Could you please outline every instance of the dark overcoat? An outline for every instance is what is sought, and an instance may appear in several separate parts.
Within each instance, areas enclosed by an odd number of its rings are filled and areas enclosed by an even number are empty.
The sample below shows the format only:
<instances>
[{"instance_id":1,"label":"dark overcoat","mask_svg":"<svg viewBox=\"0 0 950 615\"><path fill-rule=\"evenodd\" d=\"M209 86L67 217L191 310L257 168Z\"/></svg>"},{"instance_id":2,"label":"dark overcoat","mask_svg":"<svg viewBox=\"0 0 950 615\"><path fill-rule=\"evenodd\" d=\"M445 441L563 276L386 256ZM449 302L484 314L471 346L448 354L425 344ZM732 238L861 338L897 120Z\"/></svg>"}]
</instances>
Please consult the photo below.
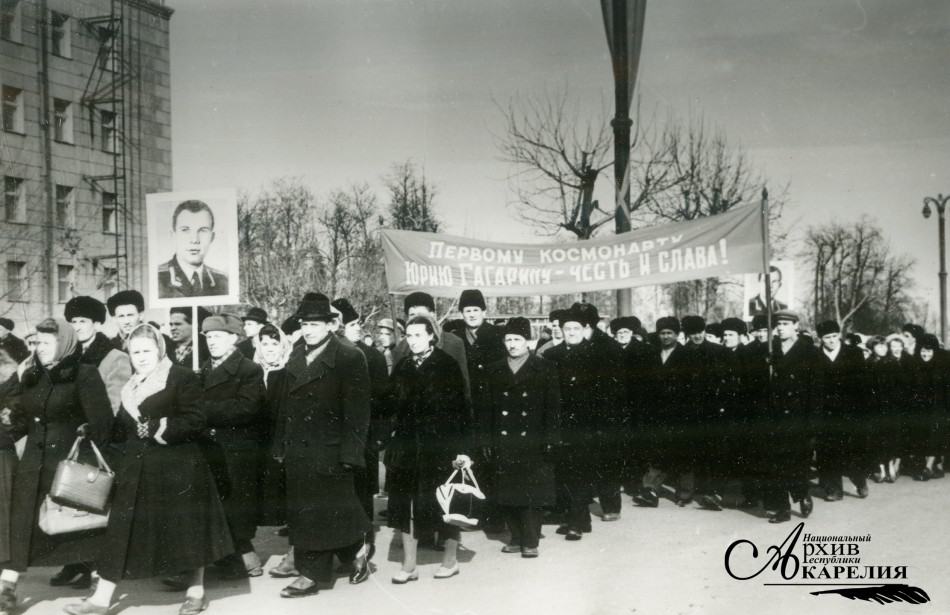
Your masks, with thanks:
<instances>
[{"instance_id":1,"label":"dark overcoat","mask_svg":"<svg viewBox=\"0 0 950 615\"><path fill-rule=\"evenodd\" d=\"M330 335L317 356L308 365L305 346L295 347L286 366L278 400L279 416L275 438L276 456L284 460L287 495L287 512L291 542L300 550L323 551L346 547L360 540L371 525L356 495L352 468L364 466L364 452L370 420L370 389L368 372L364 355L352 345L345 345L334 335Z\"/></svg>"},{"instance_id":2,"label":"dark overcoat","mask_svg":"<svg viewBox=\"0 0 950 615\"><path fill-rule=\"evenodd\" d=\"M50 489L57 465L68 456L80 425L88 423L90 436L102 450L109 441L113 418L110 402L104 384L95 366L80 364L80 352L75 352L49 370L34 361L18 378L16 411L20 414L19 427L10 435L14 441L26 434L26 444L14 478L11 518L11 568L23 571L27 566L46 565L60 565L95 559L102 532L94 532L48 536L38 528L39 509ZM83 462L96 463L85 445Z\"/></svg>"},{"instance_id":3,"label":"dark overcoat","mask_svg":"<svg viewBox=\"0 0 950 615\"><path fill-rule=\"evenodd\" d=\"M947 447L946 437L948 416L950 418L950 367L941 353L936 353L930 361L924 361L918 356L913 359L914 365L911 374L913 379L911 389L912 400L911 409L905 417L905 434L904 449L906 453L921 456L941 454Z\"/></svg>"},{"instance_id":4,"label":"dark overcoat","mask_svg":"<svg viewBox=\"0 0 950 615\"><path fill-rule=\"evenodd\" d=\"M210 360L204 364L201 371L202 391L200 406L206 420L205 453L220 484L227 483L228 488L223 502L235 543L251 540L256 532L256 525L259 514L259 498L260 456L267 428L267 418L264 403L264 388L262 368L236 349L219 365L213 368Z\"/></svg>"},{"instance_id":5,"label":"dark overcoat","mask_svg":"<svg viewBox=\"0 0 950 615\"><path fill-rule=\"evenodd\" d=\"M906 405L904 381L899 360L888 353L885 357L872 356L868 361L869 378L870 380L868 401L870 414L869 454L875 463L882 463L900 455L902 447L901 438L903 432L902 421L902 410Z\"/></svg>"},{"instance_id":6,"label":"dark overcoat","mask_svg":"<svg viewBox=\"0 0 950 615\"><path fill-rule=\"evenodd\" d=\"M476 330L474 342L470 339L464 326L459 334L464 344L471 390L472 399L474 400L481 396L487 380L487 369L489 365L504 358L506 354L504 343L504 329L487 322L485 322Z\"/></svg>"},{"instance_id":7,"label":"dark overcoat","mask_svg":"<svg viewBox=\"0 0 950 615\"><path fill-rule=\"evenodd\" d=\"M457 455L471 452L471 423L464 396L464 380L457 362L445 352L436 347L425 361L417 367L412 356L406 356L395 366L391 379L389 406L394 414L393 433L387 448L385 463L405 477L413 477L400 487L406 492L396 493L390 488L391 499L401 502L413 501L415 508L414 513L417 527L435 529L441 522L442 512L435 498L435 489L446 480L452 471L452 463Z\"/></svg>"},{"instance_id":8,"label":"dark overcoat","mask_svg":"<svg viewBox=\"0 0 950 615\"><path fill-rule=\"evenodd\" d=\"M772 357L773 373L770 389L770 400L767 417L764 417L766 462L772 474L805 476L811 455L810 439L814 434L814 419L823 412L815 374L818 361L818 351L809 337L800 334L787 353L782 352L780 338L773 339Z\"/></svg>"},{"instance_id":9,"label":"dark overcoat","mask_svg":"<svg viewBox=\"0 0 950 615\"><path fill-rule=\"evenodd\" d=\"M684 346L677 343L665 361L662 360L662 350L658 347L652 351L647 376L648 400L639 416L637 428L642 435L638 440L647 459L674 472L685 468L691 458L689 432L696 402L693 393L695 370L690 354Z\"/></svg>"},{"instance_id":10,"label":"dark overcoat","mask_svg":"<svg viewBox=\"0 0 950 615\"><path fill-rule=\"evenodd\" d=\"M723 346L704 341L700 344L689 344L685 347L690 353L694 371L691 398L692 416L689 417L688 436L693 442L691 447L698 463L719 464L728 462L731 437L736 430L739 414L732 397L738 388L738 357Z\"/></svg>"},{"instance_id":11,"label":"dark overcoat","mask_svg":"<svg viewBox=\"0 0 950 615\"><path fill-rule=\"evenodd\" d=\"M260 504L259 508L258 525L267 526L286 525L286 488L283 461L274 458L274 439L277 432L277 423L279 416L279 396L285 375L284 367L266 372L265 377L265 391L264 406L267 423L267 428L263 438L260 453L261 472L259 478L258 496Z\"/></svg>"},{"instance_id":12,"label":"dark overcoat","mask_svg":"<svg viewBox=\"0 0 950 615\"><path fill-rule=\"evenodd\" d=\"M198 378L188 369L173 365L170 369L165 387L142 401L138 408L142 420L149 423L152 436L144 439L138 437L136 420L122 406L117 416L113 436L116 458L116 482L110 522L98 564L102 577L114 582L124 578L145 578L195 569L218 560L234 551L226 517L210 469L198 444L205 427L205 417L201 409L201 389Z\"/></svg>"},{"instance_id":13,"label":"dark overcoat","mask_svg":"<svg viewBox=\"0 0 950 615\"><path fill-rule=\"evenodd\" d=\"M817 353L816 380L816 392L820 397L821 416L816 417L815 426L819 457L852 460L866 455L870 416L867 395L870 381L862 350L842 344L834 361L822 349Z\"/></svg>"},{"instance_id":14,"label":"dark overcoat","mask_svg":"<svg viewBox=\"0 0 950 615\"><path fill-rule=\"evenodd\" d=\"M497 504L504 506L522 506L541 507L555 504L555 489L553 460L546 450L559 444L559 416L560 398L557 368L543 358L530 356L516 373L512 373L506 357L487 366L485 385L478 403L482 414L489 419L481 427L480 440L490 448L495 470L495 496Z\"/></svg>"}]
</instances>

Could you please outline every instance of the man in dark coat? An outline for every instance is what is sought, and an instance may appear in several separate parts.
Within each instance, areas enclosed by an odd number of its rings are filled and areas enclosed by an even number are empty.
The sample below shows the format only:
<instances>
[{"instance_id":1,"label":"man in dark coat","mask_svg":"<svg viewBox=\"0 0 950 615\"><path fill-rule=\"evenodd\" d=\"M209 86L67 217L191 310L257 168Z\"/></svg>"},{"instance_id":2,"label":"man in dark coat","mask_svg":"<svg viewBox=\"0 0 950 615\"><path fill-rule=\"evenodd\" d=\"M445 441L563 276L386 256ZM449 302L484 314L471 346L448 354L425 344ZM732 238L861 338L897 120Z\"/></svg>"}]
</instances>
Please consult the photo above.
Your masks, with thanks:
<instances>
[{"instance_id":1,"label":"man in dark coat","mask_svg":"<svg viewBox=\"0 0 950 615\"><path fill-rule=\"evenodd\" d=\"M143 323L144 298L138 290L123 290L114 294L107 299L107 307L110 315L116 323L118 334L110 339L117 349L127 353L127 340L129 335L138 325ZM167 336L163 335L164 340L167 348L173 348L174 342Z\"/></svg>"},{"instance_id":2,"label":"man in dark coat","mask_svg":"<svg viewBox=\"0 0 950 615\"><path fill-rule=\"evenodd\" d=\"M170 309L169 318L169 337L173 343L168 348L168 354L173 363L189 369L193 369L194 341L193 333L195 325L201 330L202 322L211 315L204 307L198 307L198 323L193 325L193 308L189 306L178 306ZM199 366L204 364L209 357L207 343L204 336L198 334L197 339Z\"/></svg>"},{"instance_id":3,"label":"man in dark coat","mask_svg":"<svg viewBox=\"0 0 950 615\"><path fill-rule=\"evenodd\" d=\"M256 349L256 337L262 327L269 322L266 311L262 308L258 307L251 307L242 319L245 338L239 342L237 346L244 356L253 361Z\"/></svg>"},{"instance_id":4,"label":"man in dark coat","mask_svg":"<svg viewBox=\"0 0 950 615\"><path fill-rule=\"evenodd\" d=\"M560 400L557 368L545 360L531 355L528 345L531 335L530 322L524 318L512 318L503 329L507 357L488 365L485 374L486 379L475 402L486 421L478 425L479 439L487 447L486 456L492 460L495 473L495 499L502 510L511 533L511 541L501 550L506 553L521 553L522 557L537 557L541 525L541 507L555 505L554 469L552 464L554 447L559 441L558 420Z\"/></svg>"},{"instance_id":5,"label":"man in dark coat","mask_svg":"<svg viewBox=\"0 0 950 615\"><path fill-rule=\"evenodd\" d=\"M294 546L296 566L302 575L280 593L284 598L292 598L316 594L318 581L328 582L332 579L334 555L343 562L352 562L360 551L371 525L355 491L354 470L365 465L364 449L369 428L371 391L366 360L362 352L331 334L329 324L335 317L327 299L318 299L301 303L296 313L304 343L293 350L285 369L285 384L278 398L279 415L274 454L284 460L287 488L287 511L291 541ZM357 561L356 570L367 564Z\"/></svg>"},{"instance_id":6,"label":"man in dark coat","mask_svg":"<svg viewBox=\"0 0 950 615\"><path fill-rule=\"evenodd\" d=\"M114 415L118 412L122 389L131 376L132 370L129 355L115 348L113 344L97 327L105 322L106 314L106 306L95 298L87 296L77 296L67 302L64 309L65 319L73 326L82 349L81 363L96 366L108 392Z\"/></svg>"},{"instance_id":7,"label":"man in dark coat","mask_svg":"<svg viewBox=\"0 0 950 615\"><path fill-rule=\"evenodd\" d=\"M798 333L799 317L795 312L784 310L773 314L777 337L773 340L772 357L773 373L770 390L769 416L767 421L765 470L769 476L763 486L763 499L766 510L774 511L769 523L779 523L791 520L789 497L800 503L801 516L808 517L813 509L813 501L808 492L808 473L812 451L809 442L812 432L812 416L821 412L819 396L815 394L815 371L818 361L818 352L810 338Z\"/></svg>"},{"instance_id":8,"label":"man in dark coat","mask_svg":"<svg viewBox=\"0 0 950 615\"><path fill-rule=\"evenodd\" d=\"M473 402L484 394L483 390L487 383L487 366L506 357L503 329L485 321L486 315L486 303L481 291L474 289L465 289L460 295L458 308L463 317L461 329L457 334L463 340ZM483 469L483 478L481 485L487 499L483 509L485 530L491 533L501 532L504 528L504 520L501 510L497 508L494 493L494 483L495 469L492 464L492 460L478 457L480 451L476 451L475 464ZM485 423L488 417L478 416L480 410L476 403L475 408L475 424Z\"/></svg>"},{"instance_id":9,"label":"man in dark coat","mask_svg":"<svg viewBox=\"0 0 950 615\"><path fill-rule=\"evenodd\" d=\"M4 317L0 319L0 350L4 350L15 362L20 363L30 355L29 351L23 340L12 333L16 323L10 319Z\"/></svg>"},{"instance_id":10,"label":"man in dark coat","mask_svg":"<svg viewBox=\"0 0 950 615\"><path fill-rule=\"evenodd\" d=\"M379 456L381 448L390 431L389 416L386 407L388 380L388 371L385 358L381 352L363 342L362 330L360 317L347 298L337 298L330 304L337 316L342 329L342 338L356 346L363 354L367 364L370 383L370 418L369 431L364 451L365 467L356 469L354 476L356 490L367 516L372 520L375 514L374 507L374 496L379 492ZM375 553L375 526L366 534L366 552L361 561L369 561ZM367 564L358 570L353 571L351 580L356 584L368 578L369 568Z\"/></svg>"},{"instance_id":11,"label":"man in dark coat","mask_svg":"<svg viewBox=\"0 0 950 615\"><path fill-rule=\"evenodd\" d=\"M867 476L869 469L866 457L867 452L868 404L865 394L870 385L862 351L855 346L841 344L839 324L830 320L818 324L817 331L821 344L816 371L817 388L821 398L820 406L823 412L816 422L816 456L820 485L825 491L827 501L837 501L843 498L842 476L848 476L857 489L860 498L868 496Z\"/></svg>"},{"instance_id":12,"label":"man in dark coat","mask_svg":"<svg viewBox=\"0 0 950 615\"><path fill-rule=\"evenodd\" d=\"M267 420L264 404L263 372L260 366L243 356L234 346L242 333L241 321L234 315L226 313L207 317L202 324L202 331L208 342L209 358L201 367L202 393L201 408L206 420L206 441L203 448L218 484L227 486L223 503L236 551L242 562L233 559L231 573L236 576L258 576L262 575L261 562L251 542L255 534L258 515L258 482L260 467L260 451Z\"/></svg>"},{"instance_id":13,"label":"man in dark coat","mask_svg":"<svg viewBox=\"0 0 950 615\"><path fill-rule=\"evenodd\" d=\"M734 407L730 402L729 395L736 387L736 374L737 364L735 355L722 346L708 339L705 320L699 316L685 316L682 320L683 329L688 338L686 348L690 354L694 369L692 397L693 405L692 423L689 427L692 444L689 448L693 451L692 468L695 475L695 490L698 503L705 509L721 511L721 489L727 477L726 469L731 462L726 445L728 433L735 420Z\"/></svg>"},{"instance_id":14,"label":"man in dark coat","mask_svg":"<svg viewBox=\"0 0 950 615\"><path fill-rule=\"evenodd\" d=\"M644 477L642 490L634 496L634 502L639 506L656 507L659 502L659 493L668 478L677 478L688 471L691 456L686 430L688 423L685 419L695 401L692 391L695 372L689 353L677 340L682 326L676 317L663 317L657 320L656 329L659 347L653 350L645 383L647 401L644 412L639 414L637 427L639 444L649 469ZM685 503L686 497L677 492L677 501Z\"/></svg>"},{"instance_id":15,"label":"man in dark coat","mask_svg":"<svg viewBox=\"0 0 950 615\"><path fill-rule=\"evenodd\" d=\"M652 411L646 384L650 370L652 351L650 345L637 338L634 334L642 330L641 321L635 315L616 318L611 323L611 329L622 349L622 365L621 380L627 405L623 425L623 473L621 477L627 493L633 495L640 492L642 485L642 480L648 469L648 460L645 455L646 446L641 446L641 435L639 428L643 415Z\"/></svg>"}]
</instances>

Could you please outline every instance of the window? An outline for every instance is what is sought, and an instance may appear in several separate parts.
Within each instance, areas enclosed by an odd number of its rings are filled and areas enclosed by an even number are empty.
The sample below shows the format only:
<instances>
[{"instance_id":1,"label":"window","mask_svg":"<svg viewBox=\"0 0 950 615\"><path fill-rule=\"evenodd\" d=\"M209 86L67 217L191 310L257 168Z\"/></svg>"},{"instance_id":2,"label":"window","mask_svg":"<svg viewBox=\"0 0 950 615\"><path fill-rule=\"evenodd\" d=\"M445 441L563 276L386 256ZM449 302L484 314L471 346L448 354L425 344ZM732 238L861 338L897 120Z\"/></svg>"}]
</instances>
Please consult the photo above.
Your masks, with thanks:
<instances>
[{"instance_id":1,"label":"window","mask_svg":"<svg viewBox=\"0 0 950 615\"><path fill-rule=\"evenodd\" d=\"M73 210L74 212L73 198L74 190L71 186L56 185L56 207L57 225L61 227L72 227L74 223Z\"/></svg>"},{"instance_id":2,"label":"window","mask_svg":"<svg viewBox=\"0 0 950 615\"><path fill-rule=\"evenodd\" d=\"M67 143L73 143L73 106L70 101L59 99L54 99L54 137L56 141Z\"/></svg>"},{"instance_id":3,"label":"window","mask_svg":"<svg viewBox=\"0 0 950 615\"><path fill-rule=\"evenodd\" d=\"M52 51L54 55L65 58L71 58L71 28L69 16L65 14L56 12L52 12L51 26L52 38Z\"/></svg>"},{"instance_id":4,"label":"window","mask_svg":"<svg viewBox=\"0 0 950 615\"><path fill-rule=\"evenodd\" d=\"M115 71L118 64L117 51L114 44L115 40L114 32L111 27L98 27L98 34L100 45L98 59L101 70Z\"/></svg>"},{"instance_id":5,"label":"window","mask_svg":"<svg viewBox=\"0 0 950 615\"><path fill-rule=\"evenodd\" d=\"M118 269L106 267L103 270L103 278L100 287L102 288L105 299L114 295L119 290L118 285Z\"/></svg>"},{"instance_id":6,"label":"window","mask_svg":"<svg viewBox=\"0 0 950 615\"><path fill-rule=\"evenodd\" d=\"M22 20L20 0L0 0L0 38L10 41L18 43L22 42L21 35L21 26Z\"/></svg>"},{"instance_id":7,"label":"window","mask_svg":"<svg viewBox=\"0 0 950 615\"><path fill-rule=\"evenodd\" d=\"M26 263L21 261L7 261L6 266L7 281L5 299L10 302L28 300L28 280L26 276Z\"/></svg>"},{"instance_id":8,"label":"window","mask_svg":"<svg viewBox=\"0 0 950 615\"><path fill-rule=\"evenodd\" d=\"M3 130L11 132L24 133L23 90L10 86L3 86L2 90L3 108Z\"/></svg>"},{"instance_id":9,"label":"window","mask_svg":"<svg viewBox=\"0 0 950 615\"><path fill-rule=\"evenodd\" d=\"M24 222L26 217L24 179L10 176L4 176L4 198L5 220L9 222Z\"/></svg>"},{"instance_id":10,"label":"window","mask_svg":"<svg viewBox=\"0 0 950 615\"><path fill-rule=\"evenodd\" d=\"M58 303L65 303L72 298L73 282L73 275L74 267L69 265L64 265L60 264L57 269L58 299Z\"/></svg>"},{"instance_id":11,"label":"window","mask_svg":"<svg viewBox=\"0 0 950 615\"><path fill-rule=\"evenodd\" d=\"M116 196L114 193L102 192L102 230L106 233L116 233Z\"/></svg>"},{"instance_id":12,"label":"window","mask_svg":"<svg viewBox=\"0 0 950 615\"><path fill-rule=\"evenodd\" d=\"M118 134L117 127L116 114L110 111L100 110L101 136L101 150L110 153L117 153L117 148Z\"/></svg>"}]
</instances>

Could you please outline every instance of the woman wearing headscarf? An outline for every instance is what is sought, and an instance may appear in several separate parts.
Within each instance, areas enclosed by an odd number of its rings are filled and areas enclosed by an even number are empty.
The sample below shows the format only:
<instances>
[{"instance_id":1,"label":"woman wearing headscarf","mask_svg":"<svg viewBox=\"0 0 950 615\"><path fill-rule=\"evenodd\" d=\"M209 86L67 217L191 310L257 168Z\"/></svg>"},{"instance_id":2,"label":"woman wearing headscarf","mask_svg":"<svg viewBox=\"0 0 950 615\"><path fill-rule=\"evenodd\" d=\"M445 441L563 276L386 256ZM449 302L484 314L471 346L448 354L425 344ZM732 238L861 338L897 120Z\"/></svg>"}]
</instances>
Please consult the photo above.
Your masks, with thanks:
<instances>
[{"instance_id":1,"label":"woman wearing headscarf","mask_svg":"<svg viewBox=\"0 0 950 615\"><path fill-rule=\"evenodd\" d=\"M12 409L16 404L16 397L15 393L17 380L13 377L17 370L18 364L5 350L0 349L0 563L7 562L10 557L10 513L12 502L13 479L18 461L15 442L11 434L14 429L13 421L22 419L20 413L14 413Z\"/></svg>"},{"instance_id":2,"label":"woman wearing headscarf","mask_svg":"<svg viewBox=\"0 0 950 615\"><path fill-rule=\"evenodd\" d=\"M184 603L179 611L181 615L195 615L208 607L203 584L204 566L234 552L227 523L210 470L196 442L205 427L205 419L199 405L201 390L197 378L190 370L173 364L167 355L163 335L151 325L143 324L133 329L128 338L128 348L134 372L122 391L120 407L113 432L113 440L118 459L115 464L116 482L109 523L98 558L100 579L94 593L81 603L68 605L64 609L71 615L107 614L117 583L123 579L148 578L186 570L193 571Z\"/></svg>"},{"instance_id":3,"label":"woman wearing headscarf","mask_svg":"<svg viewBox=\"0 0 950 615\"><path fill-rule=\"evenodd\" d=\"M436 531L445 542L442 564L435 574L435 578L448 578L459 573L457 554L460 535L459 527L444 523L435 492L453 469L465 462L464 455L469 427L465 399L465 384L459 364L444 351L436 347L438 330L429 316L416 316L407 321L406 332L409 354L398 362L392 374L390 406L394 413L394 429L386 454L388 501L388 526L402 532L403 550L402 569L392 579L393 583L402 584L419 579L416 567L418 542L421 536L430 541Z\"/></svg>"},{"instance_id":4,"label":"woman wearing headscarf","mask_svg":"<svg viewBox=\"0 0 950 615\"><path fill-rule=\"evenodd\" d=\"M62 318L48 318L37 325L37 342L34 353L8 384L12 395L16 397L15 415L20 419L14 421L9 436L14 441L25 435L27 439L23 455L17 467L13 485L10 533L11 540L9 561L0 575L0 613L10 613L16 608L16 586L19 574L29 566L52 566L94 560L101 543L102 530L49 536L38 528L39 510L51 487L58 464L66 458L78 433L84 433L101 448L107 443L114 419L105 386L96 368L80 363L80 349L74 329Z\"/></svg>"},{"instance_id":5,"label":"woman wearing headscarf","mask_svg":"<svg viewBox=\"0 0 950 615\"><path fill-rule=\"evenodd\" d=\"M945 356L940 351L939 342L934 334L925 334L917 339L913 386L912 390L914 409L910 418L905 449L912 457L912 467L911 474L914 480L923 481L943 476L941 456L945 447L946 427L950 402L950 368L947 364Z\"/></svg>"}]
</instances>

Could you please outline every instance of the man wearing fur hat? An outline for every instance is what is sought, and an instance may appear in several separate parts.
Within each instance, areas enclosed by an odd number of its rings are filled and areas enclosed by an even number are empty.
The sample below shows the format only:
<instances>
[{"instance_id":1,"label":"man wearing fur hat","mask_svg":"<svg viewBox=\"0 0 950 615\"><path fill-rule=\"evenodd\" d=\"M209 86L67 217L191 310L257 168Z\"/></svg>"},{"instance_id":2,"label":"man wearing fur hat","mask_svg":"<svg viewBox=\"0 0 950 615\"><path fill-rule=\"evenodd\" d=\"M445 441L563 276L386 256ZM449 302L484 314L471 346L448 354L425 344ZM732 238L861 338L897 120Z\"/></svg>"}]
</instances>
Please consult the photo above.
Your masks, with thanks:
<instances>
[{"instance_id":1,"label":"man wearing fur hat","mask_svg":"<svg viewBox=\"0 0 950 615\"><path fill-rule=\"evenodd\" d=\"M144 298L138 290L124 290L116 293L107 299L107 306L109 314L115 322L118 330L117 335L111 339L116 348L125 352L127 351L127 340L129 335L137 326L143 322ZM166 344L166 349L174 346L172 340L167 336L163 336Z\"/></svg>"},{"instance_id":2,"label":"man wearing fur hat","mask_svg":"<svg viewBox=\"0 0 950 615\"><path fill-rule=\"evenodd\" d=\"M97 366L107 390L114 414L118 411L122 388L131 376L131 365L128 355L114 347L113 343L97 329L105 322L106 306L97 299L87 296L78 296L69 300L65 306L64 317L72 326L82 347L81 363Z\"/></svg>"},{"instance_id":3,"label":"man wearing fur hat","mask_svg":"<svg viewBox=\"0 0 950 615\"><path fill-rule=\"evenodd\" d=\"M826 501L840 501L843 496L843 475L848 477L856 487L858 496L863 498L868 496L866 457L867 453L868 400L863 397L869 385L863 354L858 348L842 344L837 321L829 320L818 324L817 332L821 345L816 372L816 381L821 397L820 405L822 412L816 423L816 458L819 476L819 485L824 489Z\"/></svg>"},{"instance_id":4,"label":"man wearing fur hat","mask_svg":"<svg viewBox=\"0 0 950 615\"><path fill-rule=\"evenodd\" d=\"M30 353L25 342L12 333L15 326L14 320L4 317L0 319L0 350L4 350L15 361L19 363L28 357Z\"/></svg>"},{"instance_id":5,"label":"man wearing fur hat","mask_svg":"<svg viewBox=\"0 0 950 615\"><path fill-rule=\"evenodd\" d=\"M511 534L510 542L501 549L505 553L520 553L523 558L537 557L541 525L541 508L555 504L555 487L553 461L554 446L559 443L558 420L560 403L558 372L553 364L530 353L528 342L531 338L531 324L526 318L518 317L509 320L503 330L506 357L486 366L484 384L476 401L485 419L476 427L480 444L490 450L488 455L494 462L494 499L500 507Z\"/></svg>"}]
</instances>

